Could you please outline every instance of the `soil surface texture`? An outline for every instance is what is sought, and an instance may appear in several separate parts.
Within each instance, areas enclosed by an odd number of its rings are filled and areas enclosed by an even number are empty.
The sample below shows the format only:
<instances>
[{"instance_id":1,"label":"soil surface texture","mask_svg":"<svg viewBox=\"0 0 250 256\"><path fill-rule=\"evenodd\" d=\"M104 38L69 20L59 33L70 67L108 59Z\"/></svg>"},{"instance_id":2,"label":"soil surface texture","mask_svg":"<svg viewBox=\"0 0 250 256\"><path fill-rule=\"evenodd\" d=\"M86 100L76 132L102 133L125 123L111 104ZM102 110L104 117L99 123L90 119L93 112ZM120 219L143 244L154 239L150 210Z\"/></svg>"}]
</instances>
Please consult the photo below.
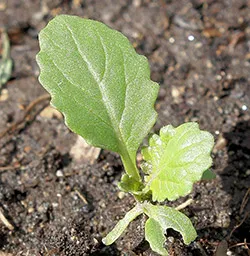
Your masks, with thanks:
<instances>
[{"instance_id":1,"label":"soil surface texture","mask_svg":"<svg viewBox=\"0 0 250 256\"><path fill-rule=\"evenodd\" d=\"M212 169L217 177L213 180L200 182L194 185L193 193L184 198L165 204L176 206L190 198L195 201L182 211L190 217L198 233L197 239L188 246L184 245L181 236L172 230L168 230L166 247L171 255L183 256L190 255L201 256L250 255L250 161L250 0L242 0L73 0L1 0L0 5L0 27L5 29L9 35L11 47L11 55L14 65L10 80L2 87L0 98L0 210L6 219L7 223L0 222L0 255L50 256L55 255L66 256L97 255L117 256L154 255L144 237L144 223L146 219L142 216L133 221L123 236L111 246L106 246L100 241L136 202L131 195L120 192L117 186L123 172L123 168L119 156L114 153L93 148L87 145L67 128L60 113L49 106L49 97L38 81L39 70L34 57L39 50L38 41L38 32L57 14L72 14L101 21L125 34L139 53L148 57L151 69L151 78L160 84L160 90L156 105L159 116L153 132L158 132L163 125L171 124L175 126L188 121L197 121L201 128L210 131L215 137L215 146L213 152L214 163Z\"/></svg>"}]
</instances>

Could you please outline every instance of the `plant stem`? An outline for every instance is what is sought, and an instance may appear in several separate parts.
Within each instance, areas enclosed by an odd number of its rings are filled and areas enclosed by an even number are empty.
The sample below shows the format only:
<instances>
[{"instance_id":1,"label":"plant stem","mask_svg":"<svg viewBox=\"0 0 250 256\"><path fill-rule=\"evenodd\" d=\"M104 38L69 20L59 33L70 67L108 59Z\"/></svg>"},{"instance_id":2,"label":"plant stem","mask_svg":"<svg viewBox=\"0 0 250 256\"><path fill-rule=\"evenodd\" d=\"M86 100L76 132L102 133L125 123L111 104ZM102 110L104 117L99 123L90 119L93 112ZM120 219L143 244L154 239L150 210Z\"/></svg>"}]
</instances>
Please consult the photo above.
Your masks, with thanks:
<instances>
[{"instance_id":1,"label":"plant stem","mask_svg":"<svg viewBox=\"0 0 250 256\"><path fill-rule=\"evenodd\" d=\"M135 160L133 161L130 156L128 152L126 151L125 150L121 156L122 161L126 172L129 176L134 178L137 181L141 181L141 176L140 178L139 172L136 165L136 161Z\"/></svg>"}]
</instances>

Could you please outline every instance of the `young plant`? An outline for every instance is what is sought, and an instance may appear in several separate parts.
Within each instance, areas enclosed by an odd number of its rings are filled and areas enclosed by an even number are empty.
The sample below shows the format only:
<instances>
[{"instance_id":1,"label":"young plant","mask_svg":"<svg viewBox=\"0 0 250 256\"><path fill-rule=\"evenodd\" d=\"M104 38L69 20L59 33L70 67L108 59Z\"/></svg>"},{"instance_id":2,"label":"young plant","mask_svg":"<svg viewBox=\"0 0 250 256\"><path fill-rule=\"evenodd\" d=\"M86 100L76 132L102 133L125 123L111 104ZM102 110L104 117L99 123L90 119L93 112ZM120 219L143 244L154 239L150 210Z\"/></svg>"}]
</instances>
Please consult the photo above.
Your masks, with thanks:
<instances>
[{"instance_id":1,"label":"young plant","mask_svg":"<svg viewBox=\"0 0 250 256\"><path fill-rule=\"evenodd\" d=\"M12 70L12 61L10 55L10 44L9 40L8 35L4 29L0 29L0 95L1 93L1 87L10 79Z\"/></svg>"},{"instance_id":2,"label":"young plant","mask_svg":"<svg viewBox=\"0 0 250 256\"><path fill-rule=\"evenodd\" d=\"M64 114L66 123L69 128L83 137L89 144L116 152L120 155L126 172L122 177L118 188L135 196L137 203L103 240L104 244L110 245L120 236L132 220L142 213L148 216L145 226L145 237L154 251L161 255L169 255L164 247L166 229L171 228L181 233L185 244L192 242L198 236L189 218L179 211L173 208L155 204L167 200L175 200L190 193L194 182L200 180L204 172L211 166L212 162L210 155L214 142L211 134L200 130L197 123L192 122L183 124L176 128L170 125L163 127L158 135L154 134L149 140L148 146L141 149L144 161L139 172L136 162L136 156L139 146L154 124L157 116L154 106L159 88L158 84L150 80L149 66L146 57L137 54L127 38L120 33L99 22L68 15L60 15L55 18L41 31L39 38L41 50L37 56L37 61L41 70L39 80L52 97L51 103Z\"/></svg>"}]
</instances>

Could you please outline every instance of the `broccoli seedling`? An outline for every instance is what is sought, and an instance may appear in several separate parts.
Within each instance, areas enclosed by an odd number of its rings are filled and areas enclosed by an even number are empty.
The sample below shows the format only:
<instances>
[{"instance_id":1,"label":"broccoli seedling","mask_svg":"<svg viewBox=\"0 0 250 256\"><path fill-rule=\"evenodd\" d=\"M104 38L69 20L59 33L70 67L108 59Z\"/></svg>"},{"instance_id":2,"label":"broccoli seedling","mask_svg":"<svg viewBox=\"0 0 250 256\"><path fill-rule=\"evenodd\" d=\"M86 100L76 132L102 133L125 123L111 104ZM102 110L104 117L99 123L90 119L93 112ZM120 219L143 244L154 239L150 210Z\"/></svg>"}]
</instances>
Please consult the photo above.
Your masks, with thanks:
<instances>
[{"instance_id":1,"label":"broccoli seedling","mask_svg":"<svg viewBox=\"0 0 250 256\"><path fill-rule=\"evenodd\" d=\"M71 130L80 135L91 145L117 152L121 157L125 171L118 186L121 190L131 193L135 198L137 202L135 207L126 213L125 217L117 223L113 230L103 239L104 244L110 245L120 236L132 220L141 214L149 216L145 226L145 237L153 251L163 255L169 255L164 247L166 229L171 228L181 233L185 244L188 244L196 238L197 234L189 218L179 211L173 208L156 204L165 200L175 200L190 193L194 182L200 180L203 174L213 163L210 155L214 142L213 137L210 133L200 130L197 123L192 122L183 124L175 128L170 125L161 128L159 135L154 134L149 140L148 146L141 149L144 162L141 167L141 176L136 163L136 155L140 145L156 121L157 114L154 107L159 88L158 84L150 80L150 72L147 58L136 53L134 49L126 37L120 33L99 22L74 16L60 15L55 18L40 32L39 39L41 49L37 56L37 60L41 71L39 80L52 97L51 103L64 114L66 124Z\"/></svg>"}]
</instances>

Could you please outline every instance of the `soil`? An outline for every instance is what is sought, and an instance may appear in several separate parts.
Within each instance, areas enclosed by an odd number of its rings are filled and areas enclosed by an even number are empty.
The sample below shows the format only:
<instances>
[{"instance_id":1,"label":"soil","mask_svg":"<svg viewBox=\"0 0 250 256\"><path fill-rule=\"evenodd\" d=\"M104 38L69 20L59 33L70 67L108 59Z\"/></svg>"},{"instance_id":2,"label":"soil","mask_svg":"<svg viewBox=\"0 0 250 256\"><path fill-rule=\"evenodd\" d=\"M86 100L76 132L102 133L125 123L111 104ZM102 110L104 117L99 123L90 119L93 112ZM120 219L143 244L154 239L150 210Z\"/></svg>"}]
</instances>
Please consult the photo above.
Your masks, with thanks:
<instances>
[{"instance_id":1,"label":"soil","mask_svg":"<svg viewBox=\"0 0 250 256\"><path fill-rule=\"evenodd\" d=\"M144 240L143 227L144 217L137 218L129 227L126 233L112 246L104 246L100 240L135 203L131 195L119 192L117 184L124 170L118 155L105 151L99 151L80 143L78 137L67 129L59 113L49 107L48 96L38 98L46 94L37 80L39 71L34 57L39 50L37 36L39 32L51 18L60 13L73 14L99 20L124 33L130 40L138 52L147 56L150 62L152 79L160 84L160 91L156 106L159 114L158 120L154 128L155 133L164 125L171 124L175 126L187 121L198 121L201 128L209 131L215 136L215 147L213 151L215 180L196 183L190 195L170 204L177 205L192 197L195 201L183 210L191 219L198 232L198 238L188 246L184 245L178 233L169 229L166 246L171 255L214 255L218 256L231 255L250 255L250 251L247 246L250 242L250 202L249 198L250 178L250 71L250 2L246 0L181 0L177 1L165 0L134 0L126 1L104 0L100 1L62 0L51 1L45 0L2 0L0 4L0 26L6 28L11 41L11 56L15 64L10 81L3 87L0 99L0 149L0 209L11 225L9 229L5 224L0 223L0 254L9 253L13 255L118 255L155 255ZM86 154L79 154L80 147L84 147ZM27 108L31 102L35 103L27 113ZM1 133L8 127L8 133ZM12 125L19 121L19 125Z\"/></svg>"}]
</instances>

